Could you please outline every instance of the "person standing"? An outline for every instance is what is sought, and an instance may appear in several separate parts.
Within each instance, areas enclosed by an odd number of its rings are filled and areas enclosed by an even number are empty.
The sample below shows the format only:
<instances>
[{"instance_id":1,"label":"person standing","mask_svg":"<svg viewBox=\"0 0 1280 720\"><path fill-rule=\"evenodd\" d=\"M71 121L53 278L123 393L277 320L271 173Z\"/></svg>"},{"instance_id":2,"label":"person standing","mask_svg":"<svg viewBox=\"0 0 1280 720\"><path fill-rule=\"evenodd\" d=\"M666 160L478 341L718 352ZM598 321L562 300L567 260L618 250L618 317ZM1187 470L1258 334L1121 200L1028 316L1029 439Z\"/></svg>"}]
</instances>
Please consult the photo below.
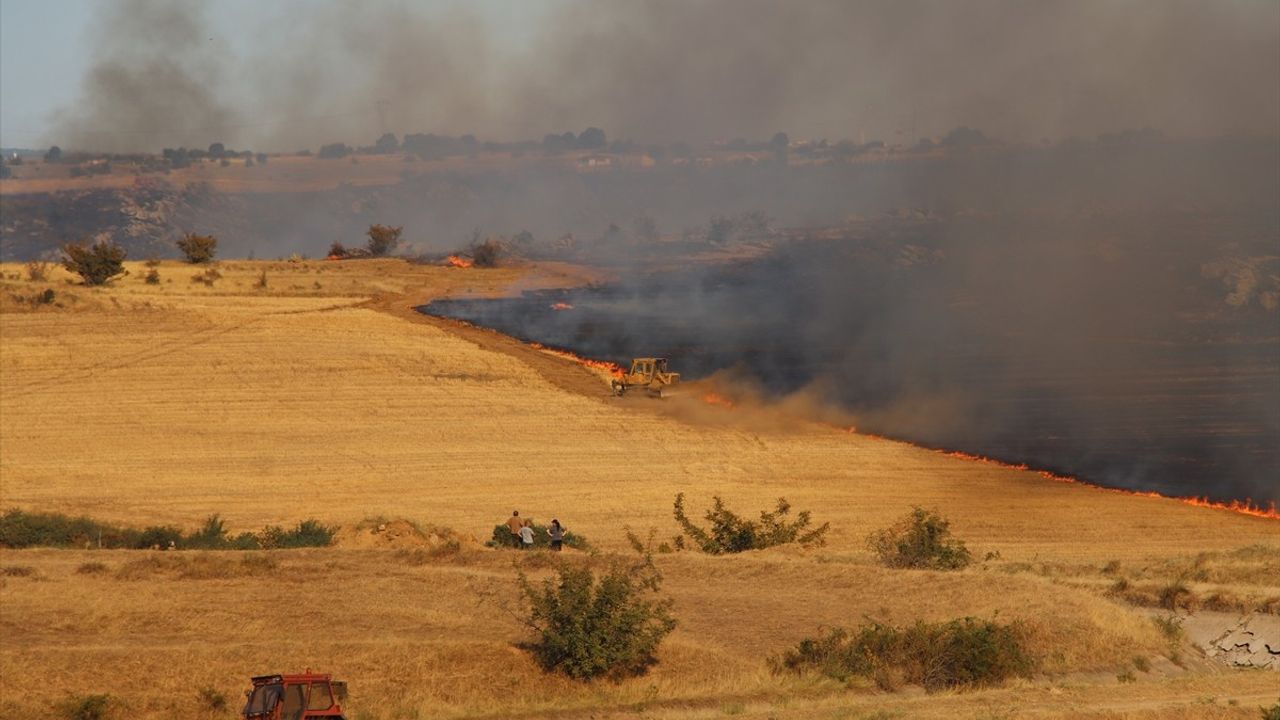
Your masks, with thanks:
<instances>
[{"instance_id":1,"label":"person standing","mask_svg":"<svg viewBox=\"0 0 1280 720\"><path fill-rule=\"evenodd\" d=\"M550 537L552 550L559 552L562 550L562 546L566 531L557 519L553 519L550 526L547 531Z\"/></svg>"},{"instance_id":2,"label":"person standing","mask_svg":"<svg viewBox=\"0 0 1280 720\"><path fill-rule=\"evenodd\" d=\"M506 522L506 524L510 531L513 545L518 549L521 547L521 531L523 524L517 509Z\"/></svg>"},{"instance_id":3,"label":"person standing","mask_svg":"<svg viewBox=\"0 0 1280 720\"><path fill-rule=\"evenodd\" d=\"M531 521L525 521L519 532L522 546L522 549L528 550L533 548L534 542L534 532Z\"/></svg>"}]
</instances>

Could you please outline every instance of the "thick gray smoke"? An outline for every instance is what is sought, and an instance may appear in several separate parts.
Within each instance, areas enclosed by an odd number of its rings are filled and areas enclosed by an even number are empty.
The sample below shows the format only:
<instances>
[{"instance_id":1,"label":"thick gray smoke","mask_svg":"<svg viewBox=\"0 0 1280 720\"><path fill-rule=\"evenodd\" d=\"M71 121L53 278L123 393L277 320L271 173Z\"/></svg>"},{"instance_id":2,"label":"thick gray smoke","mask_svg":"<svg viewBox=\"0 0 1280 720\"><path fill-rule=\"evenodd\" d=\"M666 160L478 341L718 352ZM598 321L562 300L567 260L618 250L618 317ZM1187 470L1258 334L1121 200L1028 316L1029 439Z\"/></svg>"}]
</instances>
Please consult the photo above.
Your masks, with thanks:
<instances>
[{"instance_id":1,"label":"thick gray smoke","mask_svg":"<svg viewBox=\"0 0 1280 720\"><path fill-rule=\"evenodd\" d=\"M147 150L156 152L167 143L196 142L236 126L238 109L222 100L222 83L231 67L225 44L206 36L198 0L118 0L99 9L90 41L94 47L95 63L83 80L80 100L56 114L54 143L91 150Z\"/></svg>"},{"instance_id":2,"label":"thick gray smoke","mask_svg":"<svg viewBox=\"0 0 1280 720\"><path fill-rule=\"evenodd\" d=\"M63 113L53 142L99 150L151 150L181 143L200 147L217 140L232 146L285 152L335 141L367 145L382 132L473 133L483 138L516 139L596 125L619 137L656 141L762 138L782 129L797 137L865 138L908 143L965 124L1006 139L1033 141L1151 125L1172 135L1275 134L1280 125L1280 4L1272 2L1016 2L1009 0L780 3L769 0L609 3L574 0L551 4L525 28L504 24L463 6L420 8L397 2L309 2L289 5L262 26L238 29L253 39L251 49L233 55L195 1L120 0L104 6L93 33L96 59L79 101Z\"/></svg>"}]
</instances>

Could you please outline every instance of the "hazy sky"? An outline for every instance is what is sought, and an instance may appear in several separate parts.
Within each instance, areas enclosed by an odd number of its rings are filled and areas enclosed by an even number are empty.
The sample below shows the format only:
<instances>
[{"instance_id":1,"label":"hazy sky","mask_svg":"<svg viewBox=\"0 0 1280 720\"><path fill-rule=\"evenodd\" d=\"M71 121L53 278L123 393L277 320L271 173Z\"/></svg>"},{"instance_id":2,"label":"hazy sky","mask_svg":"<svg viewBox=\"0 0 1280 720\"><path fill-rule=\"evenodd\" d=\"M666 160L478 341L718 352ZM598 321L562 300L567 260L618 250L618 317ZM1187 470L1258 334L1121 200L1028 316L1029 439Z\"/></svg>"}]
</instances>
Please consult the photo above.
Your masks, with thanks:
<instances>
[{"instance_id":1,"label":"hazy sky","mask_svg":"<svg viewBox=\"0 0 1280 720\"><path fill-rule=\"evenodd\" d=\"M123 151L222 142L238 149L289 151L335 141L370 145L380 132L473 133L485 139L524 139L597 125L615 137L654 141L767 138L780 129L795 137L860 138L907 142L967 124L999 138L1029 142L1151 126L1176 136L1280 133L1280 3L1275 0L678 0L471 0L215 0L0 0L0 145Z\"/></svg>"}]
</instances>

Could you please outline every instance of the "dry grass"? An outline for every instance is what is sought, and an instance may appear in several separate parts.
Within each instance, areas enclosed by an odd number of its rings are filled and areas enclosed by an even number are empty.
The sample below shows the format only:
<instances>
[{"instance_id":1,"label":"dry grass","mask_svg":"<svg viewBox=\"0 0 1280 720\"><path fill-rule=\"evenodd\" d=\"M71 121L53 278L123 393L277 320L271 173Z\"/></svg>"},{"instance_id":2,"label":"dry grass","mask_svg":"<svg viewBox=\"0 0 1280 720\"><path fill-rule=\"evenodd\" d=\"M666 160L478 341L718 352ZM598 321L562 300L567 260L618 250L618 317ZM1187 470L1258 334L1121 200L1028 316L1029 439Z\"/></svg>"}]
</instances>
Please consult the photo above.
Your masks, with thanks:
<instances>
[{"instance_id":1,"label":"dry grass","mask_svg":"<svg viewBox=\"0 0 1280 720\"><path fill-rule=\"evenodd\" d=\"M644 707L652 718L745 717L863 717L884 706L903 717L987 717L1014 704L1029 717L1144 717L1193 705L1203 694L1265 701L1275 677L1189 673L1158 659L1169 646L1145 614L1104 596L1119 572L1164 566L1209 550L1208 578L1225 590L1277 586L1265 577L1280 539L1280 523L1044 481L1037 474L958 460L902 444L793 421L743 421L732 413L672 403L614 401L587 370L483 333L458 333L404 309L429 297L571 281L585 276L560 266L469 271L414 266L398 261L304 262L228 261L213 287L189 282L168 262L159 271L184 280L147 286L134 262L130 275L101 290L66 285L57 269L42 283L26 280L19 265L0 266L0 490L4 506L193 527L217 511L234 533L311 517L351 527L375 516L415 518L457 531L460 552L353 547L268 553L269 563L226 553L2 551L5 566L34 568L37 577L0 577L0 717L46 717L66 694L110 693L133 718L195 717L202 686L237 697L249 675L312 666L351 680L354 708L372 718L590 714L618 718ZM827 548L809 551L786 548L722 558L685 553L659 556L680 623L651 675L619 684L581 685L544 675L514 644L526 638L510 610L515 595L513 555L474 548L514 508L543 523L555 516L608 552L625 548L624 525L675 535L670 499L683 490L696 507L718 494L737 507L765 507L782 495L832 525ZM827 625L948 619L965 615L1027 620L1050 680L960 695L872 697L825 682L772 677L764 659ZM1001 558L952 574L877 567L862 539L916 505L940 508L978 559L997 551ZM5 295L49 285L71 301L46 309L4 304ZM1153 672L1122 686L1114 680L1138 656L1157 658ZM551 560L540 553L519 560L537 575ZM564 390L596 384L598 397ZM271 284L253 287L265 269Z\"/></svg>"}]
</instances>

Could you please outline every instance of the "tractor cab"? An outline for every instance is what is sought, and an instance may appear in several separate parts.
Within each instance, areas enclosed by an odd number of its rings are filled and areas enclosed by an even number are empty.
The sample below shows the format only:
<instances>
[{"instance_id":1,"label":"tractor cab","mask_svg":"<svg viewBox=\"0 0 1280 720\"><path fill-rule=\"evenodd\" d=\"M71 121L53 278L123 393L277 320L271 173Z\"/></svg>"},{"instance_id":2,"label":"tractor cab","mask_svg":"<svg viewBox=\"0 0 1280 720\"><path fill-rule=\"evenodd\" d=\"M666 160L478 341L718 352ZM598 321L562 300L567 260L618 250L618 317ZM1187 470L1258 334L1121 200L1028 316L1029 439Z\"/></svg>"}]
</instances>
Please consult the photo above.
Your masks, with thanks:
<instances>
[{"instance_id":1,"label":"tractor cab","mask_svg":"<svg viewBox=\"0 0 1280 720\"><path fill-rule=\"evenodd\" d=\"M253 677L253 688L246 692L247 701L242 713L244 720L306 720L312 718L331 718L346 720L341 705L346 699L347 691L345 682L334 681L329 674L313 673L309 670L302 674L272 675Z\"/></svg>"}]
</instances>

